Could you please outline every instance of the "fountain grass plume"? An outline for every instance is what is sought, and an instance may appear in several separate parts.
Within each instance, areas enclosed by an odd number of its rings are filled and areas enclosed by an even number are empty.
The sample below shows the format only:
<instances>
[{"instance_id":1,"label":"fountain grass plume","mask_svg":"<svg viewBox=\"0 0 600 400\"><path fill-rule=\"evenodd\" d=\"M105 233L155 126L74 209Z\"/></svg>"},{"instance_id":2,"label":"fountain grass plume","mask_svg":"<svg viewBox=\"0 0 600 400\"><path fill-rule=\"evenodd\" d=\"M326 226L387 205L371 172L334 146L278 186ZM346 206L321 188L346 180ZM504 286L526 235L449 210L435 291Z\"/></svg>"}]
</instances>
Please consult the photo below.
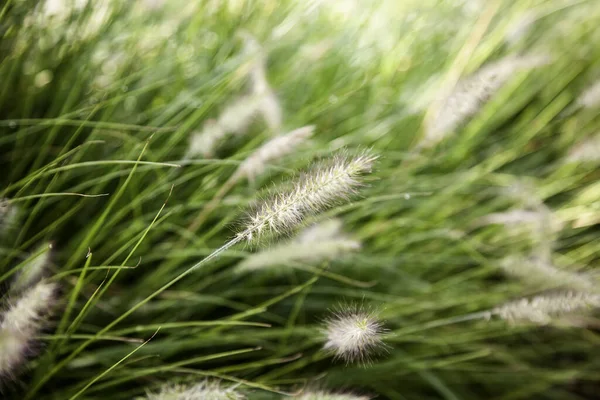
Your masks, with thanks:
<instances>
[{"instance_id":1,"label":"fountain grass plume","mask_svg":"<svg viewBox=\"0 0 600 400\"><path fill-rule=\"evenodd\" d=\"M0 315L0 382L5 378L14 378L22 365L33 352L36 342L36 337L44 326L46 319L56 300L57 286L52 283L40 282L17 297L8 299L6 308Z\"/></svg>"},{"instance_id":2,"label":"fountain grass plume","mask_svg":"<svg viewBox=\"0 0 600 400\"><path fill-rule=\"evenodd\" d=\"M284 135L278 136L270 140L264 144L242 162L234 176L245 176L252 181L265 170L267 164L271 161L279 159L291 153L309 138L313 135L315 126L306 126L294 130Z\"/></svg>"},{"instance_id":3,"label":"fountain grass plume","mask_svg":"<svg viewBox=\"0 0 600 400\"><path fill-rule=\"evenodd\" d=\"M356 156L352 156L342 153L320 163L293 181L289 190L278 193L270 198L259 203L253 212L248 215L245 228L237 235L249 241L267 232L274 234L279 234L291 231L302 223L306 217L317 214L341 202L349 200L363 184L362 177L371 172L373 164L377 157L368 152L364 152Z\"/></svg>"},{"instance_id":4,"label":"fountain grass plume","mask_svg":"<svg viewBox=\"0 0 600 400\"><path fill-rule=\"evenodd\" d=\"M363 363L368 363L372 355L377 352L386 348L382 338L384 332L383 323L379 320L375 311L366 309L361 306L351 305L342 305L335 310L332 316L327 319L323 331L326 337L326 342L324 346L324 350L331 351L335 357L343 360L348 364L357 361Z\"/></svg>"},{"instance_id":5,"label":"fountain grass plume","mask_svg":"<svg viewBox=\"0 0 600 400\"><path fill-rule=\"evenodd\" d=\"M193 385L182 385L178 384L174 385L170 384L163 386L158 393L150 393L142 399L153 400L242 400L247 398L232 388L223 387L217 382L205 380Z\"/></svg>"},{"instance_id":6,"label":"fountain grass plume","mask_svg":"<svg viewBox=\"0 0 600 400\"><path fill-rule=\"evenodd\" d=\"M512 324L517 324L530 323L540 325L547 325L557 318L579 312L589 311L590 309L600 307L600 295L574 291L564 291L555 293L539 295L531 298L524 298L510 302L495 308L486 314L488 319L494 315Z\"/></svg>"},{"instance_id":7,"label":"fountain grass plume","mask_svg":"<svg viewBox=\"0 0 600 400\"><path fill-rule=\"evenodd\" d=\"M297 400L369 400L369 397L345 393L333 393L322 391L317 391L313 392L308 392L304 393L294 398Z\"/></svg>"}]
</instances>

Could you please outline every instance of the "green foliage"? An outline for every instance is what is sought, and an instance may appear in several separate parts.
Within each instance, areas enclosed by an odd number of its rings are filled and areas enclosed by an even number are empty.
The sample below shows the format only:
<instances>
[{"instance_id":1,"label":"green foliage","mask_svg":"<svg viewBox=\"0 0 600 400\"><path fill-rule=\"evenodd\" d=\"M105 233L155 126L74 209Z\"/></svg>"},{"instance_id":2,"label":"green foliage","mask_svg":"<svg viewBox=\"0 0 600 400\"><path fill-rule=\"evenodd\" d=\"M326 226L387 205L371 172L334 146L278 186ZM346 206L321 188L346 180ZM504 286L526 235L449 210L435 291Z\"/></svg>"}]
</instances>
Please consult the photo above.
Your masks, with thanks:
<instances>
[{"instance_id":1,"label":"green foliage","mask_svg":"<svg viewBox=\"0 0 600 400\"><path fill-rule=\"evenodd\" d=\"M600 132L598 109L580 107L578 97L600 77L600 10L594 1L453 1L445 0L296 2L291 0L174 2L152 9L149 2L89 2L51 15L38 1L10 0L0 5L0 196L9 201L0 205L0 295L47 243L53 243L47 278L62 288L53 323L39 339L46 346L15 381L3 381L3 399L131 399L169 384L192 383L211 377L236 386L251 399L277 399L306 387L400 399L581 399L597 393L600 371L598 321L591 313L550 326L512 325L503 320L482 318L485 312L509 301L540 293L540 289L501 273L506 256L542 256L557 268L586 274L593 281L600 248L597 225L600 220L598 161L567 162L570 149ZM316 264L294 258L301 268L282 268L281 273L237 273L236 266L249 256L283 241L233 246L165 289L165 285L236 236L242 215L273 186L285 189L297 172L344 147L356 154L367 148L380 157L359 198L310 219L309 223L339 217L347 234L363 244L360 250ZM312 143L268 166L264 174L221 191L242 161L274 134L259 118L245 134L225 138L214 158L185 158L192 135L248 89L248 73L256 59L243 50L242 30L254 34L267 56L267 78L283 109L283 131L314 124ZM549 54L550 64L516 73L480 110L435 146L417 147L447 88L487 64L507 56L534 54ZM343 364L323 351L322 322L340 302L360 302L379 309L389 350L367 366ZM482 222L489 214L523 209L543 212L554 228L538 231ZM223 196L197 230L189 229L206 204ZM531 19L529 29L514 33L525 16Z\"/></svg>"}]
</instances>

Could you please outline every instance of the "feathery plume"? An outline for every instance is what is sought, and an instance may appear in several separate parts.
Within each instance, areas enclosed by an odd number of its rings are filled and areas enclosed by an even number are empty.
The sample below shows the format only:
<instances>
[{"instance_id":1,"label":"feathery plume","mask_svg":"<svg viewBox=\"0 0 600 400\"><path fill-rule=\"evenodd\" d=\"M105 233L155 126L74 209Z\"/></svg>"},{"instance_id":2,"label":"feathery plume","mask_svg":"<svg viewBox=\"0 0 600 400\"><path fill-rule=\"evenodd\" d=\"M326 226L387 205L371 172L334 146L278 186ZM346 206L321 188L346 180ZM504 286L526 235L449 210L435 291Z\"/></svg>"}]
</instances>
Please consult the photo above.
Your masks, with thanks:
<instances>
[{"instance_id":1,"label":"feathery plume","mask_svg":"<svg viewBox=\"0 0 600 400\"><path fill-rule=\"evenodd\" d=\"M600 161L600 133L586 139L572 147L568 153L565 160L569 163L588 162L592 163Z\"/></svg>"},{"instance_id":2,"label":"feathery plume","mask_svg":"<svg viewBox=\"0 0 600 400\"><path fill-rule=\"evenodd\" d=\"M217 123L225 133L239 134L243 134L254 119L259 111L263 96L255 95L243 95L236 99L223 110L218 119Z\"/></svg>"},{"instance_id":3,"label":"feathery plume","mask_svg":"<svg viewBox=\"0 0 600 400\"><path fill-rule=\"evenodd\" d=\"M551 210L542 204L533 210L521 209L517 209L504 212L494 213L489 214L479 219L478 224L483 225L497 224L515 228L525 226L531 229L538 239L543 240L553 233L559 231L562 227L562 222L553 216Z\"/></svg>"},{"instance_id":4,"label":"feathery plume","mask_svg":"<svg viewBox=\"0 0 600 400\"><path fill-rule=\"evenodd\" d=\"M550 323L555 318L571 314L575 312L588 310L592 308L600 307L600 295L571 291L567 291L553 294L536 296L532 298L523 298L506 304L493 309L487 315L488 320L493 314L513 324L518 323L532 323L540 325L545 325Z\"/></svg>"},{"instance_id":5,"label":"feathery plume","mask_svg":"<svg viewBox=\"0 0 600 400\"><path fill-rule=\"evenodd\" d=\"M361 184L360 178L370 172L376 157L364 152L362 155L352 157L344 155L337 155L333 159L319 164L307 173L303 175L292 184L291 190L277 195L273 198L264 202L257 207L256 211L249 216L244 230L238 234L238 238L250 240L269 230L276 234L290 230L302 223L305 217L318 213L342 201L350 198Z\"/></svg>"},{"instance_id":6,"label":"feathery plume","mask_svg":"<svg viewBox=\"0 0 600 400\"><path fill-rule=\"evenodd\" d=\"M304 230L296 237L288 243L276 246L271 249L254 254L250 256L238 264L236 268L236 272L243 272L269 269L273 267L287 265L291 263L316 263L327 260L332 260L343 256L349 252L357 250L361 247L361 243L357 241L347 237L338 230L342 223L338 220L334 220L333 224L329 221L309 227ZM331 226L335 225L337 229L333 232Z\"/></svg>"},{"instance_id":7,"label":"feathery plume","mask_svg":"<svg viewBox=\"0 0 600 400\"><path fill-rule=\"evenodd\" d=\"M218 144L227 134L214 119L206 121L201 132L197 132L191 135L186 158L192 158L199 155L207 158L213 156L216 148Z\"/></svg>"},{"instance_id":8,"label":"feathery plume","mask_svg":"<svg viewBox=\"0 0 600 400\"><path fill-rule=\"evenodd\" d=\"M275 137L260 147L241 164L235 174L237 176L245 176L252 180L263 172L267 163L274 160L279 159L289 154L310 137L311 137L314 131L314 126L306 126L292 131L285 135Z\"/></svg>"},{"instance_id":9,"label":"feathery plume","mask_svg":"<svg viewBox=\"0 0 600 400\"><path fill-rule=\"evenodd\" d=\"M516 72L542 66L548 64L550 60L548 56L542 55L531 55L527 56L511 56L485 66L471 76L459 81L453 91L443 101L428 125L425 135L420 144L421 147L433 146L443 139L448 135L464 121L474 115Z\"/></svg>"},{"instance_id":10,"label":"feathery plume","mask_svg":"<svg viewBox=\"0 0 600 400\"><path fill-rule=\"evenodd\" d=\"M375 313L355 306L344 306L335 312L333 316L327 320L323 332L326 336L327 340L323 348L333 352L336 358L340 358L344 360L348 363L356 361L364 362L369 360L370 356L376 351L385 347L381 336L384 331L383 325L377 318Z\"/></svg>"},{"instance_id":11,"label":"feathery plume","mask_svg":"<svg viewBox=\"0 0 600 400\"><path fill-rule=\"evenodd\" d=\"M298 400L369 400L369 397L363 396L359 396L351 394L342 394L330 393L322 391L318 391L316 392L310 392L304 393L294 398Z\"/></svg>"},{"instance_id":12,"label":"feathery plume","mask_svg":"<svg viewBox=\"0 0 600 400\"><path fill-rule=\"evenodd\" d=\"M500 264L505 273L518 278L533 285L541 287L564 287L584 291L593 291L593 281L584 275L559 269L547 261L537 257L525 258L509 256L503 260Z\"/></svg>"},{"instance_id":13,"label":"feathery plume","mask_svg":"<svg viewBox=\"0 0 600 400\"><path fill-rule=\"evenodd\" d=\"M218 382L203 381L192 386L182 385L166 385L157 393L151 393L146 396L145 399L150 400L242 400L246 397L231 388L221 388Z\"/></svg>"},{"instance_id":14,"label":"feathery plume","mask_svg":"<svg viewBox=\"0 0 600 400\"><path fill-rule=\"evenodd\" d=\"M51 283L40 282L23 293L11 304L9 299L9 305L0 317L0 377L12 377L16 374L16 370L20 367L30 353L37 334L43 328L45 317L50 311L55 300L56 286Z\"/></svg>"},{"instance_id":15,"label":"feathery plume","mask_svg":"<svg viewBox=\"0 0 600 400\"><path fill-rule=\"evenodd\" d=\"M191 136L187 154L188 158L200 155L207 157L213 156L216 149L220 142L227 136L231 134L244 134L259 112L262 101L262 96L248 95L243 95L238 98L228 105L222 112L217 120L210 119L205 123L201 132L195 133Z\"/></svg>"},{"instance_id":16,"label":"feathery plume","mask_svg":"<svg viewBox=\"0 0 600 400\"><path fill-rule=\"evenodd\" d=\"M600 79L599 81L594 82L591 86L584 91L577 100L578 105L584 108L594 108L600 105Z\"/></svg>"}]
</instances>

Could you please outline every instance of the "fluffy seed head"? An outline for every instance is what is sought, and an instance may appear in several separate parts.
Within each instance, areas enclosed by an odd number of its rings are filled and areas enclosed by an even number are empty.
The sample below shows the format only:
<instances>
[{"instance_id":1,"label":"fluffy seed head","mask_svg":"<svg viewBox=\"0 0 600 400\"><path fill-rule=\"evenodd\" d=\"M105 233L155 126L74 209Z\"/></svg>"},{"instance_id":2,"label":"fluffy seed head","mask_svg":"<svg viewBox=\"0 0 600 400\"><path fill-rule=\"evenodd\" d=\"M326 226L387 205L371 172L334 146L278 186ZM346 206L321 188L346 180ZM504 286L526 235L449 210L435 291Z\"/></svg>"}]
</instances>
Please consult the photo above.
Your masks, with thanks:
<instances>
[{"instance_id":1,"label":"fluffy seed head","mask_svg":"<svg viewBox=\"0 0 600 400\"><path fill-rule=\"evenodd\" d=\"M298 400L369 400L369 397L350 394L342 394L330 393L323 391L317 391L315 392L310 392L304 393L294 398Z\"/></svg>"},{"instance_id":2,"label":"fluffy seed head","mask_svg":"<svg viewBox=\"0 0 600 400\"><path fill-rule=\"evenodd\" d=\"M305 229L290 242L276 246L271 249L254 254L250 256L238 264L235 271L242 272L270 269L296 263L307 263L314 264L327 260L334 260L343 256L350 252L360 249L361 243L348 237L340 232L341 223L338 219L318 224ZM331 230L334 224L336 230Z\"/></svg>"},{"instance_id":3,"label":"fluffy seed head","mask_svg":"<svg viewBox=\"0 0 600 400\"><path fill-rule=\"evenodd\" d=\"M532 298L525 298L511 302L493 309L488 313L488 317L495 315L511 323L531 323L541 325L549 324L555 318L579 311L583 311L593 308L600 307L600 295L571 291L567 291L559 293L536 296Z\"/></svg>"},{"instance_id":4,"label":"fluffy seed head","mask_svg":"<svg viewBox=\"0 0 600 400\"><path fill-rule=\"evenodd\" d=\"M310 137L311 137L314 131L314 126L307 126L292 131L287 134L273 138L259 148L240 165L236 174L246 176L252 180L263 172L267 163L271 161L279 159L289 154L293 151Z\"/></svg>"},{"instance_id":5,"label":"fluffy seed head","mask_svg":"<svg viewBox=\"0 0 600 400\"><path fill-rule=\"evenodd\" d=\"M336 358L340 358L344 360L348 363L356 361L364 362L369 360L370 356L375 352L385 346L381 337L384 330L383 325L377 318L374 312L351 306L352 307L344 307L334 313L332 317L327 320L324 330L327 340L324 346L325 350L332 351Z\"/></svg>"},{"instance_id":6,"label":"fluffy seed head","mask_svg":"<svg viewBox=\"0 0 600 400\"><path fill-rule=\"evenodd\" d=\"M235 134L239 135L245 133L248 127L260 111L262 102L264 96L245 95L238 98L228 105L222 112L217 120L209 120L205 123L201 132L196 133L191 136L187 154L189 158L199 155L206 157L212 156L220 142L227 136L231 134Z\"/></svg>"},{"instance_id":7,"label":"fluffy seed head","mask_svg":"<svg viewBox=\"0 0 600 400\"><path fill-rule=\"evenodd\" d=\"M449 95L445 99L430 122L424 137L420 145L426 147L434 145L448 135L461 123L475 114L516 72L549 64L549 57L542 55L531 55L520 57L508 57L484 67L472 75L460 81Z\"/></svg>"},{"instance_id":8,"label":"fluffy seed head","mask_svg":"<svg viewBox=\"0 0 600 400\"><path fill-rule=\"evenodd\" d=\"M556 267L547 261L536 257L527 258L513 257L507 257L500 264L503 270L509 275L514 276L526 282L539 287L564 287L584 291L589 291L593 290L593 281L585 275L563 270Z\"/></svg>"},{"instance_id":9,"label":"fluffy seed head","mask_svg":"<svg viewBox=\"0 0 600 400\"><path fill-rule=\"evenodd\" d=\"M259 111L264 96L250 95L244 95L236 99L225 108L220 115L217 122L221 129L227 133L238 134L243 134L252 122Z\"/></svg>"},{"instance_id":10,"label":"fluffy seed head","mask_svg":"<svg viewBox=\"0 0 600 400\"><path fill-rule=\"evenodd\" d=\"M327 161L319 164L294 182L291 189L261 203L249 217L244 230L237 235L248 240L252 240L256 236L268 231L276 234L291 230L303 222L307 216L316 214L351 197L361 185L361 177L365 174L369 173L376 158L368 153L357 156L338 155Z\"/></svg>"},{"instance_id":11,"label":"fluffy seed head","mask_svg":"<svg viewBox=\"0 0 600 400\"><path fill-rule=\"evenodd\" d=\"M158 393L150 394L146 396L146 400L242 400L246 397L231 388L221 388L218 382L203 381L192 386L182 385L168 385L163 387Z\"/></svg>"},{"instance_id":12,"label":"fluffy seed head","mask_svg":"<svg viewBox=\"0 0 600 400\"><path fill-rule=\"evenodd\" d=\"M50 283L41 282L21 294L19 298L9 304L5 311L0 316L0 376L14 376L18 367L24 362L38 333L43 326L44 318L51 308L55 300L56 286Z\"/></svg>"},{"instance_id":13,"label":"fluffy seed head","mask_svg":"<svg viewBox=\"0 0 600 400\"><path fill-rule=\"evenodd\" d=\"M217 121L212 119L205 122L202 131L194 133L190 138L189 148L186 157L191 158L200 155L207 157L212 157L219 142L226 136L226 132L221 128Z\"/></svg>"}]
</instances>

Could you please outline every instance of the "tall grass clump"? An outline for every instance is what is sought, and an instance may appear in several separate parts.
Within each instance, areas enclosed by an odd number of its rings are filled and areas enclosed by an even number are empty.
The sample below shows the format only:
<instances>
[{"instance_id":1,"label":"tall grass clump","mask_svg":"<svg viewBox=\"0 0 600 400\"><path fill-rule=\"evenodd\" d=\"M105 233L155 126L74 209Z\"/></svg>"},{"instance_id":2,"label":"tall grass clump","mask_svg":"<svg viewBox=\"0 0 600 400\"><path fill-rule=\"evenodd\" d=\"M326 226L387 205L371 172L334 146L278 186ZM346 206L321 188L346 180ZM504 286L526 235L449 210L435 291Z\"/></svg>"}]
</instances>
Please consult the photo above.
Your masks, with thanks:
<instances>
[{"instance_id":1,"label":"tall grass clump","mask_svg":"<svg viewBox=\"0 0 600 400\"><path fill-rule=\"evenodd\" d=\"M120 399L351 400L376 399L594 399L600 374L598 261L600 221L598 167L600 48L600 10L594 1L552 0L485 1L469 0L343 1L117 1L12 0L0 3L0 398L9 400Z\"/></svg>"}]
</instances>

